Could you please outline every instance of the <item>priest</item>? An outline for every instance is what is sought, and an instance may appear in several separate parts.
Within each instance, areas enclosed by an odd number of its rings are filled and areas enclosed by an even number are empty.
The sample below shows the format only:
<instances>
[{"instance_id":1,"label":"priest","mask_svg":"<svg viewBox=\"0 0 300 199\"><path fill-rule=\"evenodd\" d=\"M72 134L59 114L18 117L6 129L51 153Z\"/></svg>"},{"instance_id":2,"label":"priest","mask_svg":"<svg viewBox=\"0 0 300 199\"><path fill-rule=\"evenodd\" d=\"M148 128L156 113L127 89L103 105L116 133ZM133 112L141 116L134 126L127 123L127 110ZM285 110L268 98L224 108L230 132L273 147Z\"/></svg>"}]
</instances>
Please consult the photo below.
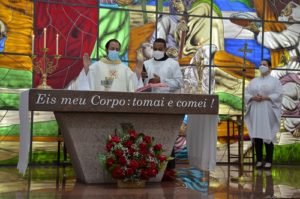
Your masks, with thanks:
<instances>
[{"instance_id":1,"label":"priest","mask_svg":"<svg viewBox=\"0 0 300 199\"><path fill-rule=\"evenodd\" d=\"M104 91L135 92L135 82L136 74L132 72L130 68L122 63L119 57L119 53L121 46L120 42L115 39L111 39L105 45L107 56L92 64L91 63L89 56L86 52L84 55L83 60L84 67L77 78L71 82L67 88L71 90L85 90Z\"/></svg>"}]
</instances>

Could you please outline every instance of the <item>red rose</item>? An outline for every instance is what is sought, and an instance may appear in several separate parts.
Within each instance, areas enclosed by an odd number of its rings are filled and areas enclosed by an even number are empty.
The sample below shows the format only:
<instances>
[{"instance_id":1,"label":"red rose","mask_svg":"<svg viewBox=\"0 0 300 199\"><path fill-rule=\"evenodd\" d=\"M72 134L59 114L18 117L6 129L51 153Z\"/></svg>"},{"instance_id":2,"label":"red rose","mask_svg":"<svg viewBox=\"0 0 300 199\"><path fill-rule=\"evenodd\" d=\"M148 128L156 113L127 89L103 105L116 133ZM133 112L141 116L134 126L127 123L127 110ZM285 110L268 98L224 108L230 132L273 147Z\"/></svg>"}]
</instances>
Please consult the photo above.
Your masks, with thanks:
<instances>
[{"instance_id":1,"label":"red rose","mask_svg":"<svg viewBox=\"0 0 300 199\"><path fill-rule=\"evenodd\" d=\"M143 139L143 141L147 143L147 144L151 143L152 139L150 136L144 136Z\"/></svg>"},{"instance_id":2,"label":"red rose","mask_svg":"<svg viewBox=\"0 0 300 199\"><path fill-rule=\"evenodd\" d=\"M143 156L145 156L147 154L147 150L145 149L141 150L143 149L139 150L139 153Z\"/></svg>"},{"instance_id":3,"label":"red rose","mask_svg":"<svg viewBox=\"0 0 300 199\"><path fill-rule=\"evenodd\" d=\"M118 149L114 151L114 154L118 157L124 156L123 155L123 151L119 149Z\"/></svg>"},{"instance_id":4,"label":"red rose","mask_svg":"<svg viewBox=\"0 0 300 199\"><path fill-rule=\"evenodd\" d=\"M155 155L154 153L149 153L148 155L149 157L153 157L154 159Z\"/></svg>"},{"instance_id":5,"label":"red rose","mask_svg":"<svg viewBox=\"0 0 300 199\"><path fill-rule=\"evenodd\" d=\"M110 158L106 159L106 164L109 169L114 163L114 159L113 158Z\"/></svg>"},{"instance_id":6,"label":"red rose","mask_svg":"<svg viewBox=\"0 0 300 199\"><path fill-rule=\"evenodd\" d=\"M156 165L153 161L152 163L151 161L150 166L151 169L156 168Z\"/></svg>"},{"instance_id":7,"label":"red rose","mask_svg":"<svg viewBox=\"0 0 300 199\"><path fill-rule=\"evenodd\" d=\"M147 148L147 144L145 142L141 142L143 143L140 143L139 148L142 150L146 150Z\"/></svg>"},{"instance_id":8,"label":"red rose","mask_svg":"<svg viewBox=\"0 0 300 199\"><path fill-rule=\"evenodd\" d=\"M130 138L134 140L137 136L137 132L134 130L130 130L129 132Z\"/></svg>"},{"instance_id":9,"label":"red rose","mask_svg":"<svg viewBox=\"0 0 300 199\"><path fill-rule=\"evenodd\" d=\"M131 140L127 140L124 144L124 146L128 148L132 146L133 142Z\"/></svg>"},{"instance_id":10,"label":"red rose","mask_svg":"<svg viewBox=\"0 0 300 199\"><path fill-rule=\"evenodd\" d=\"M120 179L124 177L124 174L120 166L116 166L118 167L115 167L112 173L112 176L115 178Z\"/></svg>"},{"instance_id":11,"label":"red rose","mask_svg":"<svg viewBox=\"0 0 300 199\"><path fill-rule=\"evenodd\" d=\"M164 155L159 155L158 158L160 162L163 162L167 160L167 157Z\"/></svg>"},{"instance_id":12,"label":"red rose","mask_svg":"<svg viewBox=\"0 0 300 199\"><path fill-rule=\"evenodd\" d=\"M148 173L150 177L154 177L158 174L158 170L155 168L150 168L148 171Z\"/></svg>"},{"instance_id":13,"label":"red rose","mask_svg":"<svg viewBox=\"0 0 300 199\"><path fill-rule=\"evenodd\" d=\"M131 176L134 174L134 170L132 168L128 168L126 171L126 176L130 177Z\"/></svg>"},{"instance_id":14,"label":"red rose","mask_svg":"<svg viewBox=\"0 0 300 199\"><path fill-rule=\"evenodd\" d=\"M111 143L107 143L106 146L107 151L110 152L113 146L113 144Z\"/></svg>"},{"instance_id":15,"label":"red rose","mask_svg":"<svg viewBox=\"0 0 300 199\"><path fill-rule=\"evenodd\" d=\"M120 157L118 162L122 165L126 165L127 163L126 158L123 156Z\"/></svg>"},{"instance_id":16,"label":"red rose","mask_svg":"<svg viewBox=\"0 0 300 199\"><path fill-rule=\"evenodd\" d=\"M129 167L133 169L134 170L135 170L139 167L139 163L135 160L131 160L129 164Z\"/></svg>"},{"instance_id":17,"label":"red rose","mask_svg":"<svg viewBox=\"0 0 300 199\"><path fill-rule=\"evenodd\" d=\"M128 148L128 151L129 155L134 155L132 154L136 151L132 148Z\"/></svg>"},{"instance_id":18,"label":"red rose","mask_svg":"<svg viewBox=\"0 0 300 199\"><path fill-rule=\"evenodd\" d=\"M158 151L162 150L162 145L161 144L158 144L154 145L153 149L154 147L154 150Z\"/></svg>"},{"instance_id":19,"label":"red rose","mask_svg":"<svg viewBox=\"0 0 300 199\"><path fill-rule=\"evenodd\" d=\"M148 180L150 178L149 173L147 169L143 169L142 171L141 169L141 178L145 180Z\"/></svg>"},{"instance_id":20,"label":"red rose","mask_svg":"<svg viewBox=\"0 0 300 199\"><path fill-rule=\"evenodd\" d=\"M112 136L110 141L112 142L119 143L120 142L120 138L117 136Z\"/></svg>"},{"instance_id":21,"label":"red rose","mask_svg":"<svg viewBox=\"0 0 300 199\"><path fill-rule=\"evenodd\" d=\"M147 164L147 163L145 159L141 159L139 162L139 164L141 167L145 167Z\"/></svg>"}]
</instances>

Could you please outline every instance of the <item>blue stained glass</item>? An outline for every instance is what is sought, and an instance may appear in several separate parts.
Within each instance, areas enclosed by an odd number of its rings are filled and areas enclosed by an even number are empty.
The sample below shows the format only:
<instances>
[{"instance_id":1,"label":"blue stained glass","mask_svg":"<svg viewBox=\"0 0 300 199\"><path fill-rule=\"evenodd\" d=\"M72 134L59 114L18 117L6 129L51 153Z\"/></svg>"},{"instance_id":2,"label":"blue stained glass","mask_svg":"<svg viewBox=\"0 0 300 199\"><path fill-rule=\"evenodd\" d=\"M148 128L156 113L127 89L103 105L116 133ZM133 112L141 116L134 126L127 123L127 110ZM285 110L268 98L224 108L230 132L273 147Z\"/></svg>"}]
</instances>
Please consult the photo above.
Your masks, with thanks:
<instances>
[{"instance_id":1,"label":"blue stained glass","mask_svg":"<svg viewBox=\"0 0 300 199\"><path fill-rule=\"evenodd\" d=\"M156 6L156 0L151 0L147 2L147 6L148 5ZM169 5L169 1L165 1L164 3L163 1L163 6L168 7Z\"/></svg>"},{"instance_id":2,"label":"blue stained glass","mask_svg":"<svg viewBox=\"0 0 300 199\"><path fill-rule=\"evenodd\" d=\"M100 3L99 6L101 7L114 8L119 8L118 4L106 4Z\"/></svg>"},{"instance_id":3,"label":"blue stained glass","mask_svg":"<svg viewBox=\"0 0 300 199\"><path fill-rule=\"evenodd\" d=\"M248 60L255 64L258 67L260 65L262 52L261 45L259 44L254 40L233 39L224 39L226 53L227 52L234 55L235 55L239 57L243 57L243 52L240 52L239 49L243 48L244 44L246 43L248 44L248 48L252 50L252 52L251 53L247 53L246 58ZM269 49L265 48L263 50L263 57L266 59L270 59L270 53Z\"/></svg>"},{"instance_id":4,"label":"blue stained glass","mask_svg":"<svg viewBox=\"0 0 300 199\"><path fill-rule=\"evenodd\" d=\"M249 7L245 4L236 0L213 0L214 3L218 6L221 11L230 11L247 12L254 12L255 10L253 8Z\"/></svg>"},{"instance_id":5,"label":"blue stained glass","mask_svg":"<svg viewBox=\"0 0 300 199\"><path fill-rule=\"evenodd\" d=\"M0 39L0 52L3 52L5 47L5 42L7 38L5 37L4 37Z\"/></svg>"}]
</instances>

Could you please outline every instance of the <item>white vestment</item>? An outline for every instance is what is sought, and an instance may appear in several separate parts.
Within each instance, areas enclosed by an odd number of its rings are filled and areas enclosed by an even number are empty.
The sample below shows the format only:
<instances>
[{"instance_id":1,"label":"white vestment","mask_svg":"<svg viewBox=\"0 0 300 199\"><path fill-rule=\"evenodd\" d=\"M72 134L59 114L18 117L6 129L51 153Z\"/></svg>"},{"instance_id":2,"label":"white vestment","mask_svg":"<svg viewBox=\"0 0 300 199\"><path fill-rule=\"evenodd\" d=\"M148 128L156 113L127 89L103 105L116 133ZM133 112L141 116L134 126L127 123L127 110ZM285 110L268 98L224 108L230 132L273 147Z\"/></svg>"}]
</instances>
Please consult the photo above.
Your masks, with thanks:
<instances>
[{"instance_id":1,"label":"white vestment","mask_svg":"<svg viewBox=\"0 0 300 199\"><path fill-rule=\"evenodd\" d=\"M153 92L175 92L175 91L180 89L182 85L183 78L181 70L178 62L171 58L166 59L168 60L162 61L156 61L153 57L152 59L145 61L144 64L146 70L148 75L148 79L145 79L145 84L149 83L149 79L150 79L154 78L154 74L158 75L160 78L161 83L164 83L169 87L164 90L161 88L158 90L153 90Z\"/></svg>"},{"instance_id":2,"label":"white vestment","mask_svg":"<svg viewBox=\"0 0 300 199\"><path fill-rule=\"evenodd\" d=\"M216 163L216 156L217 134L217 128L219 119L219 115L205 115L195 114L193 115L188 115L188 121L186 133L187 141L188 155L189 165L198 168L202 170L207 170L211 171L215 169ZM202 89L203 94L208 94L208 89Z\"/></svg>"},{"instance_id":3,"label":"white vestment","mask_svg":"<svg viewBox=\"0 0 300 199\"><path fill-rule=\"evenodd\" d=\"M203 170L213 171L216 165L216 155L217 133L218 115L196 115L188 115L188 121L186 133L187 137L187 141L188 155L189 165Z\"/></svg>"},{"instance_id":4,"label":"white vestment","mask_svg":"<svg viewBox=\"0 0 300 199\"><path fill-rule=\"evenodd\" d=\"M77 90L84 90L105 91L109 91L130 92L134 92L136 88L135 87L135 73L132 72L130 68L125 65L121 63L117 64L105 63L101 60L90 65L89 70L87 75L85 75L84 68L81 72L75 81L72 82L68 87L68 89ZM113 80L110 88L106 89L104 86L104 81L109 78Z\"/></svg>"},{"instance_id":5,"label":"white vestment","mask_svg":"<svg viewBox=\"0 0 300 199\"><path fill-rule=\"evenodd\" d=\"M269 75L267 76L254 78L245 89L245 102L247 110L245 116L245 121L251 138L259 138L263 139L267 143L274 142L276 134L280 129L281 108L282 94L282 86L280 81L276 78ZM259 102L250 99L254 96L259 94L264 96L268 96L271 100L266 100Z\"/></svg>"}]
</instances>

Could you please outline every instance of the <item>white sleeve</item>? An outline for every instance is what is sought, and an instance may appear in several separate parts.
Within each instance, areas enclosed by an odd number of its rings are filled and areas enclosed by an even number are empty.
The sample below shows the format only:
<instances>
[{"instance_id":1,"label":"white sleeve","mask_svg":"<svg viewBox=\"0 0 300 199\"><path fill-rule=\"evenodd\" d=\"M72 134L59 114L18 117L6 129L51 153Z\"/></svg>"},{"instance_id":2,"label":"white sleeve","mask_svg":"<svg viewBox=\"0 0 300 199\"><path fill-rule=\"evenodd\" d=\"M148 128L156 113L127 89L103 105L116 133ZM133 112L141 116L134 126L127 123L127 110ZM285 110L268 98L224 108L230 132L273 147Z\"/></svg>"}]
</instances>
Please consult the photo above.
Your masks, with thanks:
<instances>
[{"instance_id":1,"label":"white sleeve","mask_svg":"<svg viewBox=\"0 0 300 199\"><path fill-rule=\"evenodd\" d=\"M183 82L183 78L181 70L179 65L177 61L176 64L171 67L170 68L171 71L168 72L172 73L172 78L161 79L162 84L163 83L166 83L170 88L172 90L180 89L182 86Z\"/></svg>"},{"instance_id":2,"label":"white sleeve","mask_svg":"<svg viewBox=\"0 0 300 199\"><path fill-rule=\"evenodd\" d=\"M75 80L72 80L66 88L68 90L90 90L90 88L88 78L86 74L84 69L82 69L78 76Z\"/></svg>"},{"instance_id":3,"label":"white sleeve","mask_svg":"<svg viewBox=\"0 0 300 199\"><path fill-rule=\"evenodd\" d=\"M269 95L270 100L271 98L272 103L278 107L281 107L282 99L282 95L283 97L282 92L283 88L281 83L280 81L276 79L277 80L275 84L277 85L274 87L274 91L273 93Z\"/></svg>"},{"instance_id":4,"label":"white sleeve","mask_svg":"<svg viewBox=\"0 0 300 199\"><path fill-rule=\"evenodd\" d=\"M263 33L261 31L257 36L257 42L260 44L262 44L262 38L264 35L264 41L263 46L264 46L270 49L280 49L289 47L293 47L297 45L298 45L299 35L299 33L295 32L292 31L287 29L288 30L286 30L279 32L268 31Z\"/></svg>"}]
</instances>

